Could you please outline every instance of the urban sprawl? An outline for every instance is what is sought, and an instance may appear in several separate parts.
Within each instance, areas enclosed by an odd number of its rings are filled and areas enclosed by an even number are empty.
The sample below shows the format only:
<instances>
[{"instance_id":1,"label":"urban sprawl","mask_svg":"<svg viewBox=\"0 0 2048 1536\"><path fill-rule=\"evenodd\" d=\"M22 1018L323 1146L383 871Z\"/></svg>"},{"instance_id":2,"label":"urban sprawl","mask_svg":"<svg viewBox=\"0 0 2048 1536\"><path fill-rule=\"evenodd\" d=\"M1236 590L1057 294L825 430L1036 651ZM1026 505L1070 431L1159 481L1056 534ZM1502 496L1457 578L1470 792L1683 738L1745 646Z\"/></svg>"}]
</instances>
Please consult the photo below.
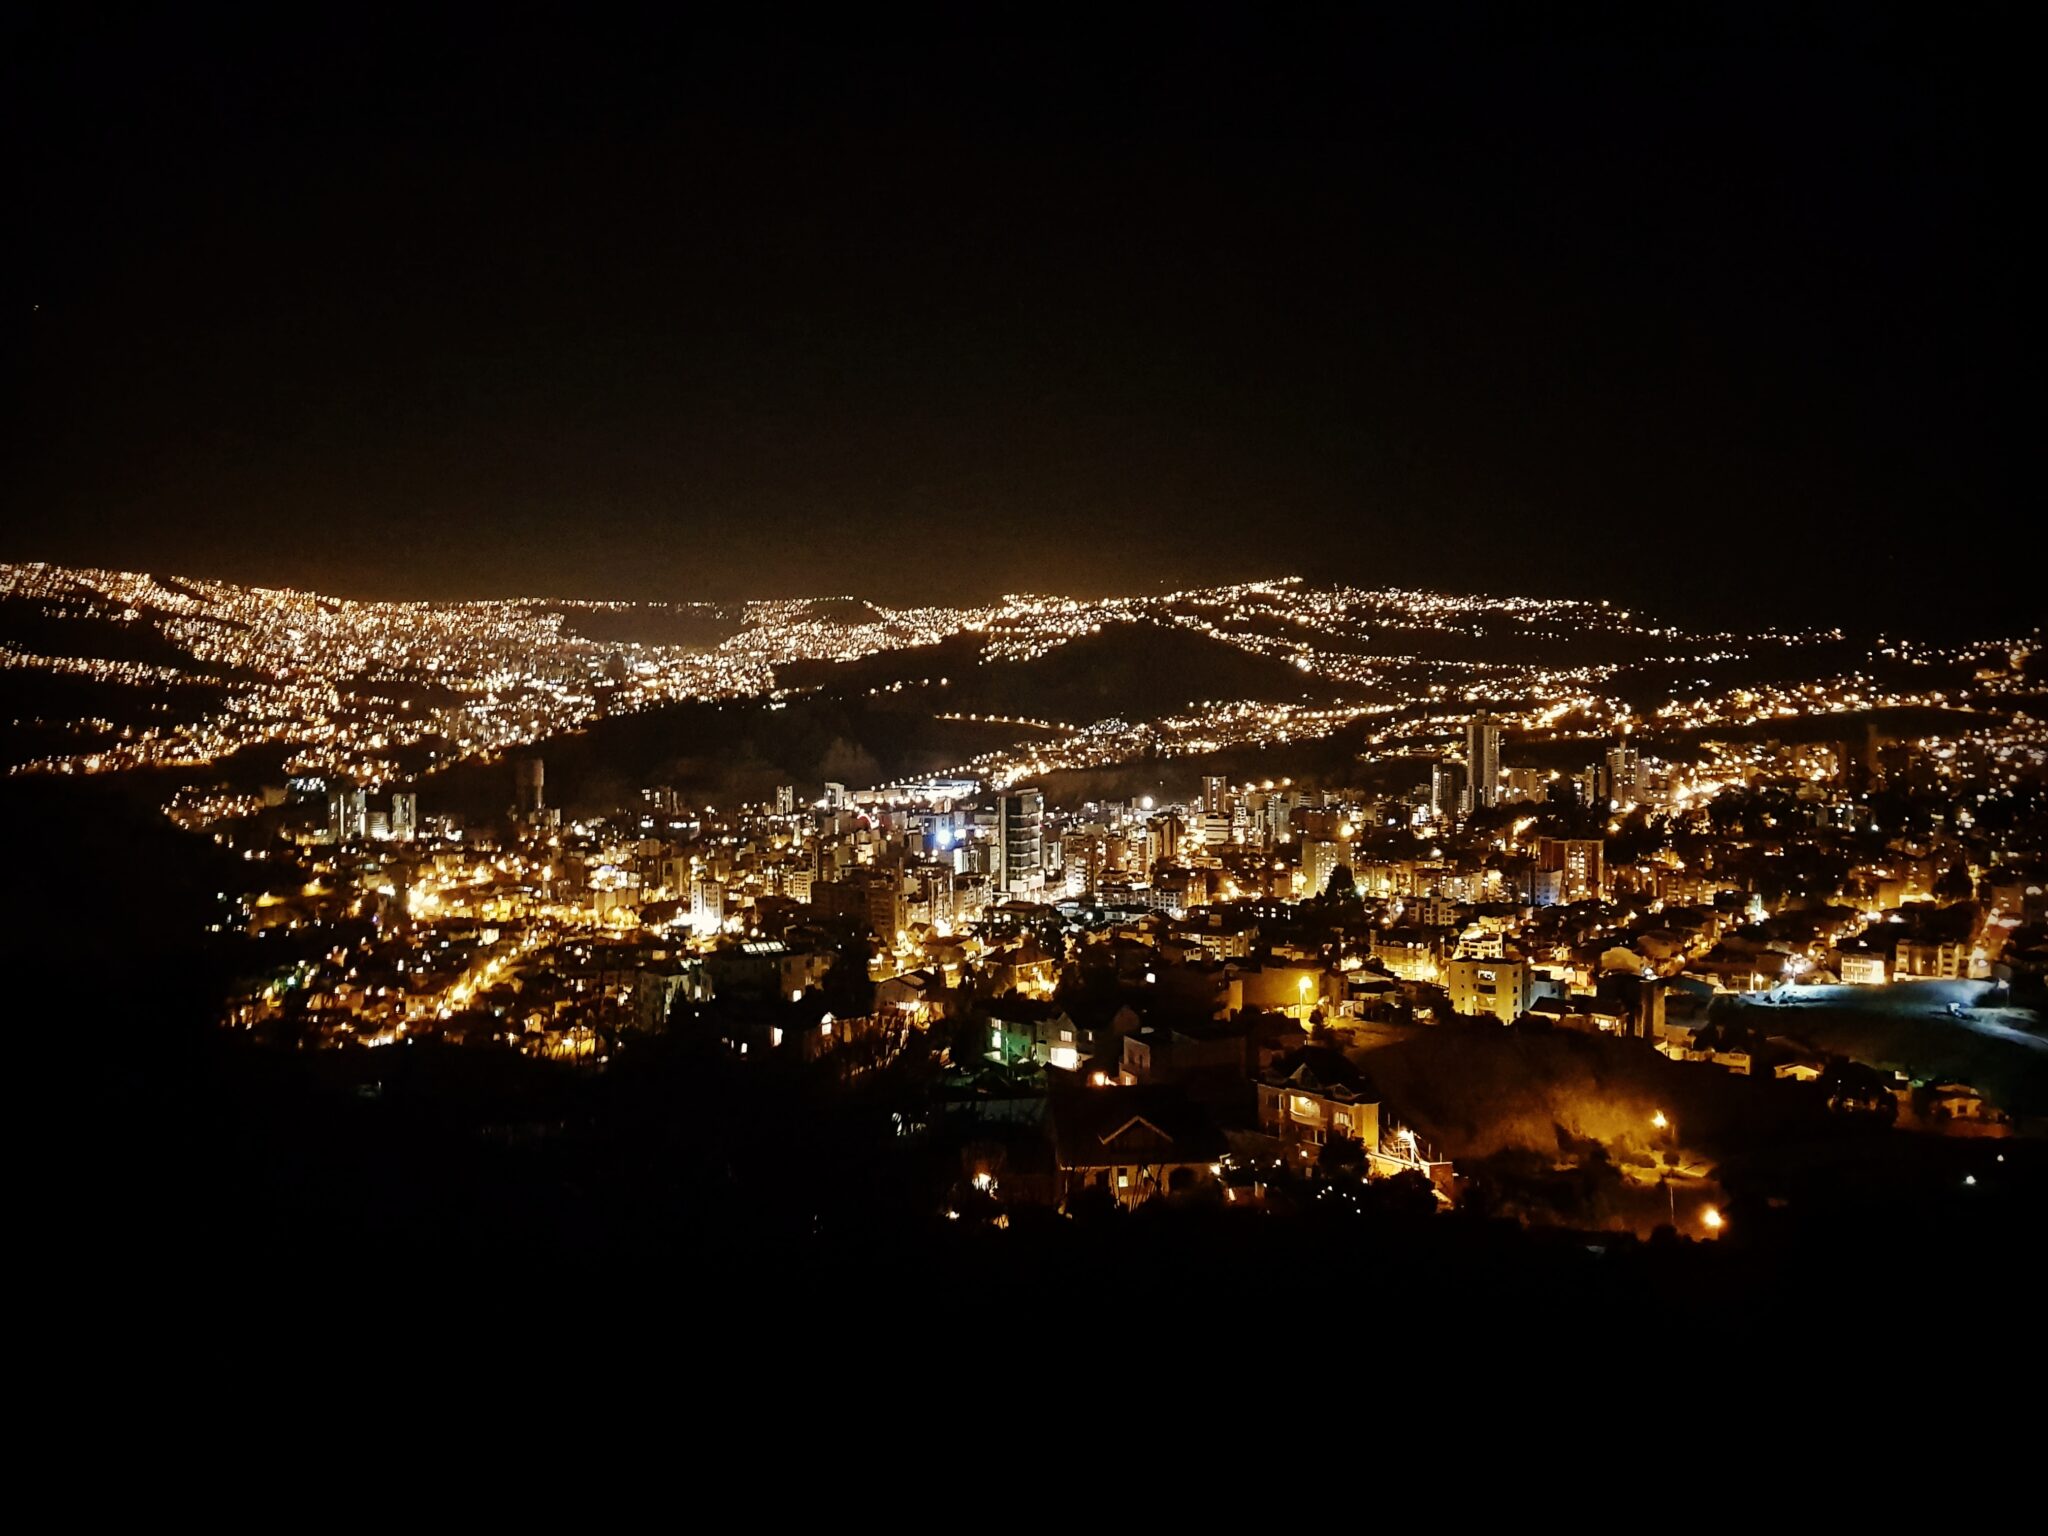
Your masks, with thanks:
<instances>
[{"instance_id":1,"label":"urban sprawl","mask_svg":"<svg viewBox=\"0 0 2048 1536\"><path fill-rule=\"evenodd\" d=\"M719 609L720 635L692 645L592 638L591 614L632 615L632 604L384 604L127 574L17 565L0 570L0 596L103 625L148 625L182 660L85 659L9 644L0 667L165 694L144 723L78 719L16 774L166 773L165 812L279 879L221 897L217 925L265 958L228 998L221 1024L305 1049L402 1050L423 1044L519 1052L600 1072L643 1039L692 1030L736 1056L791 1058L852 1079L937 1042L946 1072L905 1135L948 1119L1007 1126L993 1161L979 1138L961 1177L984 1200L1064 1205L1091 1193L1128 1205L1200 1192L1251 1203L1344 1166L1364 1178L1418 1175L1455 1203L1461 1175L1424 1116L1379 1091L1374 1051L1430 1028L1490 1026L1613 1037L1697 1070L1746 1076L1850 1114L1951 1134L2000 1134L2014 1117L1988 1085L1859 1063L1810 1038L1801 1017L1859 995L1994 1035L2040 996L2048 946L2042 816L2048 733L2028 712L2033 636L1948 647L1880 639L1867 665L1781 682L1728 666L1763 653L1840 657L1840 633L1696 636L1603 605L1261 583L1137 599L1012 598L978 610L758 601ZM782 672L973 638L978 666L1034 661L1083 636L1145 625L1201 635L1319 682L1314 698L1213 699L1150 719L1023 719L953 708L951 675L878 683L930 717L1013 732L1008 744L897 783L791 782L752 802L708 805L672 783L643 783L611 808L552 803L548 740L601 719L698 699L802 700ZM1640 1128L1643 1181L1711 1183L1661 1109ZM482 816L440 802L440 775L460 763L496 774L503 810ZM1285 749L1351 731L1350 770L1299 776ZM1670 1199L1671 1219L1699 1238L1723 1221L1712 1199ZM1532 656L1605 639L1622 659L1519 661L1515 633ZM262 784L217 771L266 749L277 771ZM1152 786L1102 793L1086 775L1119 767ZM1675 685L1643 699L1644 657ZM1444 636L1492 642L1448 655Z\"/></svg>"}]
</instances>

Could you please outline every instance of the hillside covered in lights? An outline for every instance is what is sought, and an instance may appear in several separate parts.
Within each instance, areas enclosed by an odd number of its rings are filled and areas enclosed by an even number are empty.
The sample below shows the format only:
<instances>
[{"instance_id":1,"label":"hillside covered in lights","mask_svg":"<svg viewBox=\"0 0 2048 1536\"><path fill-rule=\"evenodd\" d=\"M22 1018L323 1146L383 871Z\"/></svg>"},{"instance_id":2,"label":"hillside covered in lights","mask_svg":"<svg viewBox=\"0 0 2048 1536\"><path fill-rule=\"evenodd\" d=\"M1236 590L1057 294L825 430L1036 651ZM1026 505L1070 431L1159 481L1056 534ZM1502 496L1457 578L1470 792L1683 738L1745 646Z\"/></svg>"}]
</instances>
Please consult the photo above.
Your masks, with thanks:
<instances>
[{"instance_id":1,"label":"hillside covered in lights","mask_svg":"<svg viewBox=\"0 0 2048 1536\"><path fill-rule=\"evenodd\" d=\"M851 769L965 774L998 786L1049 773L1339 739L1356 755L1421 751L1479 708L1531 739L1587 739L1631 728L1646 741L1854 735L1839 717L1902 717L1969 752L2029 735L2043 696L2032 636L1932 646L1829 630L1696 635L1602 603L1320 586L1290 579L1143 597L1084 599L1018 595L982 608L887 608L850 598L663 605L512 600L395 604L136 573L11 564L0 568L0 660L11 706L0 747L10 773L74 775L152 769L194 820L235 811L265 776L339 776L373 787L478 763L625 717L649 717L634 735L651 758L686 756L691 729L664 730L676 708L726 702L815 709L817 700L856 701L888 726L851 744ZM792 775L830 765L817 761L769 761L764 768ZM896 752L914 715L919 750Z\"/></svg>"}]
</instances>

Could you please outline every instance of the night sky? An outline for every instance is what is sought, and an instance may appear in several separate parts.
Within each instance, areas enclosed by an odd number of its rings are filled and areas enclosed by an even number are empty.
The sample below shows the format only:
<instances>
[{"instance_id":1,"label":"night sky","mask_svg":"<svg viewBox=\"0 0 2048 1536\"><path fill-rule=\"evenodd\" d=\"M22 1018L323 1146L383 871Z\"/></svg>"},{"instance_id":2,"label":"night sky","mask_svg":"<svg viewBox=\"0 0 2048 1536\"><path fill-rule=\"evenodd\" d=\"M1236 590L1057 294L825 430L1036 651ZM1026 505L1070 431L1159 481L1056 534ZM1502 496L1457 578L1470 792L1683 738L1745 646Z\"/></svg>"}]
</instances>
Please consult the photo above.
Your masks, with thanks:
<instances>
[{"instance_id":1,"label":"night sky","mask_svg":"<svg viewBox=\"0 0 2048 1536\"><path fill-rule=\"evenodd\" d=\"M2022 154L2016 13L1851 6L1731 19L1708 7L1394 7L1334 26L1191 8L1055 27L1042 7L960 7L972 20L824 32L794 9L745 36L680 22L593 27L575 11L508 4L425 20L404 11L170 8L151 21L28 5L3 24L12 248L0 557L137 567L376 596L548 595L683 598L853 592L895 601L960 600L1020 589L1097 592L1287 573L1431 587L1601 596L1743 625L1968 607L2025 617L2039 573L2016 555L2021 228L2037 171Z\"/></svg>"}]
</instances>

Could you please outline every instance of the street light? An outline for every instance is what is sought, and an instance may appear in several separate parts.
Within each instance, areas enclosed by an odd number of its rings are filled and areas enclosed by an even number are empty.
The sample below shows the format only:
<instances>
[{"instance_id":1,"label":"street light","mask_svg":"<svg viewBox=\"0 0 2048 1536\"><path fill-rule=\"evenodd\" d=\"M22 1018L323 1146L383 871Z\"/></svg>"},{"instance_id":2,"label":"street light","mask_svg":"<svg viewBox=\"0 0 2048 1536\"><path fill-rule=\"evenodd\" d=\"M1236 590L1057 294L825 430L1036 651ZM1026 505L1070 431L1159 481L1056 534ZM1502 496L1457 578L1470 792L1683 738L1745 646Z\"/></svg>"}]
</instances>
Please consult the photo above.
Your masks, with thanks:
<instances>
[{"instance_id":1,"label":"street light","mask_svg":"<svg viewBox=\"0 0 2048 1536\"><path fill-rule=\"evenodd\" d=\"M1671 1182L1669 1165L1663 1175L1663 1182L1667 1191L1667 1200L1671 1224L1675 1232L1677 1228L1675 1206L1675 1189ZM1659 1131L1672 1131L1673 1153L1676 1151L1675 1131L1670 1120L1660 1108L1652 1116L1651 1124Z\"/></svg>"},{"instance_id":2,"label":"street light","mask_svg":"<svg viewBox=\"0 0 2048 1536\"><path fill-rule=\"evenodd\" d=\"M1704 1209L1702 1218L1705 1226L1712 1231L1719 1231L1724 1225L1724 1219L1716 1207L1709 1206Z\"/></svg>"}]
</instances>

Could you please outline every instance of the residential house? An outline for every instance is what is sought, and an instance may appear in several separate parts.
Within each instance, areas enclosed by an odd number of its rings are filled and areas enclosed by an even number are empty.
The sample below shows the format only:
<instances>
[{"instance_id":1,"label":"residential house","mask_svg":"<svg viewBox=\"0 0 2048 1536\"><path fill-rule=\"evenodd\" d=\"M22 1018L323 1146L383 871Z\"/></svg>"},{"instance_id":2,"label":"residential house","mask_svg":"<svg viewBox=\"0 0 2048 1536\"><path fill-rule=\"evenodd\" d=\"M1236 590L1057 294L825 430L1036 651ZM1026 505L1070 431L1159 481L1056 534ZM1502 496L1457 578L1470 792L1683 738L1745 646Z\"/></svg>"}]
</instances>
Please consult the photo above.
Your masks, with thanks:
<instances>
[{"instance_id":1,"label":"residential house","mask_svg":"<svg viewBox=\"0 0 2048 1536\"><path fill-rule=\"evenodd\" d=\"M1128 1209L1162 1195L1186 1193L1219 1180L1225 1139L1205 1114L1174 1087L1158 1085L1104 1088L1082 1087L1055 1090L1050 1101L1054 1154L1063 1205L1092 1192L1104 1193Z\"/></svg>"}]
</instances>

